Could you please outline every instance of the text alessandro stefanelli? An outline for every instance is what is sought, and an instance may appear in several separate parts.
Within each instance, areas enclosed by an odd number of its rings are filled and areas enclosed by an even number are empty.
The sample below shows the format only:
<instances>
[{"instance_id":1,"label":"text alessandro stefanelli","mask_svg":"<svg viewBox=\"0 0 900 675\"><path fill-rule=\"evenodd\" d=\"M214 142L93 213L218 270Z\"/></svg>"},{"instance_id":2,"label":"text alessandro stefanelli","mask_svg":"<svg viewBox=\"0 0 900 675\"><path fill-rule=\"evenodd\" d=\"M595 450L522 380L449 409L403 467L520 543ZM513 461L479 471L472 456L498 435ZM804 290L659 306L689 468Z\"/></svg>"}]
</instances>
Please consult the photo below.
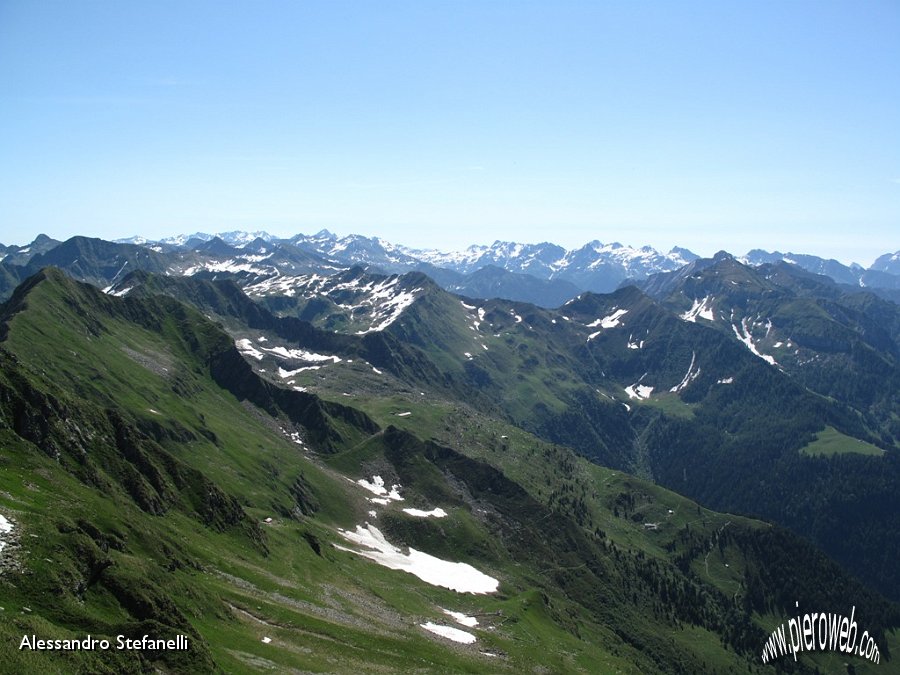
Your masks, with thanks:
<instances>
[{"instance_id":1,"label":"text alessandro stefanelli","mask_svg":"<svg viewBox=\"0 0 900 675\"><path fill-rule=\"evenodd\" d=\"M109 640L95 638L89 635L82 639L40 639L35 635L24 635L20 643L19 650L49 651L107 650L112 646ZM188 639L183 635L178 635L172 639L156 639L146 635L141 638L129 638L123 635L117 635L113 645L116 650L168 650L181 651L189 649Z\"/></svg>"}]
</instances>

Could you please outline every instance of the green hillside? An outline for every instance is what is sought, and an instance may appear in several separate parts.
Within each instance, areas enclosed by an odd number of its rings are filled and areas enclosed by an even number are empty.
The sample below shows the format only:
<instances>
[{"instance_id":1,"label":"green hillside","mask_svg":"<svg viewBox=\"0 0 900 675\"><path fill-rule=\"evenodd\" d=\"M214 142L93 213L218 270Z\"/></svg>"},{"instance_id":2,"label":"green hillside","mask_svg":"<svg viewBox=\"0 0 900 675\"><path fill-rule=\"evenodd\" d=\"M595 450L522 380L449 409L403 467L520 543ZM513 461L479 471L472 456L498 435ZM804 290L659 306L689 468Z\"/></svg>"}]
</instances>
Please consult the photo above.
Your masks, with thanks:
<instances>
[{"instance_id":1,"label":"green hillside","mask_svg":"<svg viewBox=\"0 0 900 675\"><path fill-rule=\"evenodd\" d=\"M589 463L499 421L421 399L401 418L373 398L355 408L271 385L254 374L226 333L195 311L165 296L115 299L48 269L20 288L2 309L2 458L0 511L14 525L0 559L3 660L17 671L139 672L151 666L177 672L287 670L355 672L404 671L504 671L541 666L555 672L689 672L752 671L765 633L764 615L789 603L770 586L759 586L754 568L765 569L767 551L791 551L797 565L784 567L784 584L814 582L823 602L855 602L886 646L894 638L882 631L898 624L897 609L845 578L827 592L843 574L810 547L768 526L708 511L651 484ZM368 532L366 521L379 529L402 557L406 545L446 561L463 561L500 584L488 595L455 592L363 558L344 533ZM45 637L187 635L189 651L31 653L15 648L24 633ZM454 625L444 608L478 618L474 645L457 644L423 629L422 624ZM719 574L696 571L724 530L735 533L723 550L746 562ZM373 481L373 475L399 486L404 500L378 505L356 480ZM402 509L445 510L446 518L420 518ZM765 532L769 544L753 546Z\"/></svg>"}]
</instances>

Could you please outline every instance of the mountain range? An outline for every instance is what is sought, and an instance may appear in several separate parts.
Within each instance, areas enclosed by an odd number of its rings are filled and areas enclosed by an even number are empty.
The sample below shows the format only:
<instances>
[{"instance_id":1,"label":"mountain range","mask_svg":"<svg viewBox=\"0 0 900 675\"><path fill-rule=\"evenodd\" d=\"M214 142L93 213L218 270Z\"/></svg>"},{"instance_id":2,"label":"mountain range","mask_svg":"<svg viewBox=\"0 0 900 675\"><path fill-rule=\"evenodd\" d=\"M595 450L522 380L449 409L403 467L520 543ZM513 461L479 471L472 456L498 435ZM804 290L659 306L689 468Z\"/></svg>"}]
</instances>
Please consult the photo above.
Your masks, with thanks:
<instances>
[{"instance_id":1,"label":"mountain range","mask_svg":"<svg viewBox=\"0 0 900 675\"><path fill-rule=\"evenodd\" d=\"M674 272L699 258L689 250L676 247L664 254L648 246L637 248L594 241L572 251L551 243L525 244L498 241L490 246L471 246L462 253L412 249L377 238L354 235L339 237L324 229L316 234L280 239L266 233L233 231L213 235L198 233L151 241L139 236L111 242L76 236L62 244L43 235L26 247L0 246L0 298L8 295L18 282L48 263L70 269L78 279L93 280L100 271L108 285L123 265L175 274L238 274L249 283L262 278L314 273L327 274L359 265L380 273L424 272L449 291L473 297L499 297L553 308L585 291L606 293L634 281L641 281L657 273ZM738 260L752 266L782 261L846 285L870 288L874 293L896 301L900 296L900 253L881 255L869 269L808 255L752 250ZM95 257L109 256L111 266L120 261L116 270L81 270ZM135 248L149 251L144 260L134 260Z\"/></svg>"},{"instance_id":2,"label":"mountain range","mask_svg":"<svg viewBox=\"0 0 900 675\"><path fill-rule=\"evenodd\" d=\"M775 626L798 611L855 610L883 652L880 665L824 651L777 663L796 672L844 672L895 672L900 635L900 418L900 307L892 299L890 254L849 282L827 261L791 254L697 255L591 243L579 250L497 243L458 255L413 251L375 239L321 234L280 241L259 232L120 243L80 237L59 243L42 237L0 262L5 302L0 308L0 516L0 598L3 645L30 633L62 638L82 633L187 635L197 648L188 652L33 654L7 648L2 657L17 670L113 672L176 671L502 672L540 667L545 672L759 672L762 643Z\"/></svg>"}]
</instances>

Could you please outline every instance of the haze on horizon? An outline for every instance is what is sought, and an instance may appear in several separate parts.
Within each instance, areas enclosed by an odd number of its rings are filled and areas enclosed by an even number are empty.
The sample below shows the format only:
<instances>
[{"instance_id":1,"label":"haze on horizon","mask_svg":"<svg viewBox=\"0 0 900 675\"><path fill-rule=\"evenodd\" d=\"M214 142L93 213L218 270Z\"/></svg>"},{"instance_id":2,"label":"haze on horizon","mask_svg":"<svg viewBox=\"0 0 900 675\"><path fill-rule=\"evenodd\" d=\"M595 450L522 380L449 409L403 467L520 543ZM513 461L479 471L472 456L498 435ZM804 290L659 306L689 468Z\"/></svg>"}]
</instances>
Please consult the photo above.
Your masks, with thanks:
<instances>
[{"instance_id":1,"label":"haze on horizon","mask_svg":"<svg viewBox=\"0 0 900 675\"><path fill-rule=\"evenodd\" d=\"M531 243L551 241L572 249L594 239L666 250L677 244L707 256L722 248L739 255L752 248L809 253L868 266L879 254L900 249L900 94L900 4L880 2L489 3L211 3L39 3L11 0L0 5L0 242L23 244L42 231L60 240L76 234L114 239L139 234L152 239L194 231L265 230L282 237L327 228L339 234L359 233L418 248L459 249L500 239Z\"/></svg>"}]
</instances>

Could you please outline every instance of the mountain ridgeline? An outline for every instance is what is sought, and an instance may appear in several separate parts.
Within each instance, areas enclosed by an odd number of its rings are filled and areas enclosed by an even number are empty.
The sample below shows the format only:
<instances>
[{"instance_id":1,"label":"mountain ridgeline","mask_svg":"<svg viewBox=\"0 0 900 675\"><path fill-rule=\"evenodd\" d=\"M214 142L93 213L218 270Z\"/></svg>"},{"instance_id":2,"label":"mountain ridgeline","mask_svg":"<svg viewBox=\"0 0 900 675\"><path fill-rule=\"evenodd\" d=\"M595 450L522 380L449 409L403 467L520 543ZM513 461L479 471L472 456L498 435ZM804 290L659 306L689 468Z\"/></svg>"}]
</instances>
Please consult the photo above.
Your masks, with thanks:
<instances>
[{"instance_id":1,"label":"mountain ridgeline","mask_svg":"<svg viewBox=\"0 0 900 675\"><path fill-rule=\"evenodd\" d=\"M339 237L323 229L317 234L278 238L263 232L228 232L214 235L199 233L152 241L139 237L110 242L79 236L62 243L40 234L29 246L0 246L0 298L8 296L16 285L48 264L62 268L74 277L104 287L118 280L124 273L140 270L176 275L217 277L226 274L243 285L283 276L282 287L287 288L292 277L316 274L325 275L359 266L380 274L424 272L448 292L486 299L497 297L553 308L585 291L607 293L624 284L675 271L700 259L688 249L675 247L665 254L648 246L639 247L593 241L571 251L552 243L526 244L497 241L489 246L472 246L456 253L414 249L373 237L354 235ZM810 255L752 250L738 260L753 267L782 261L815 274L825 275L841 284L864 288L894 301L900 300L900 269L895 262L900 254L884 254L868 269Z\"/></svg>"}]
</instances>

